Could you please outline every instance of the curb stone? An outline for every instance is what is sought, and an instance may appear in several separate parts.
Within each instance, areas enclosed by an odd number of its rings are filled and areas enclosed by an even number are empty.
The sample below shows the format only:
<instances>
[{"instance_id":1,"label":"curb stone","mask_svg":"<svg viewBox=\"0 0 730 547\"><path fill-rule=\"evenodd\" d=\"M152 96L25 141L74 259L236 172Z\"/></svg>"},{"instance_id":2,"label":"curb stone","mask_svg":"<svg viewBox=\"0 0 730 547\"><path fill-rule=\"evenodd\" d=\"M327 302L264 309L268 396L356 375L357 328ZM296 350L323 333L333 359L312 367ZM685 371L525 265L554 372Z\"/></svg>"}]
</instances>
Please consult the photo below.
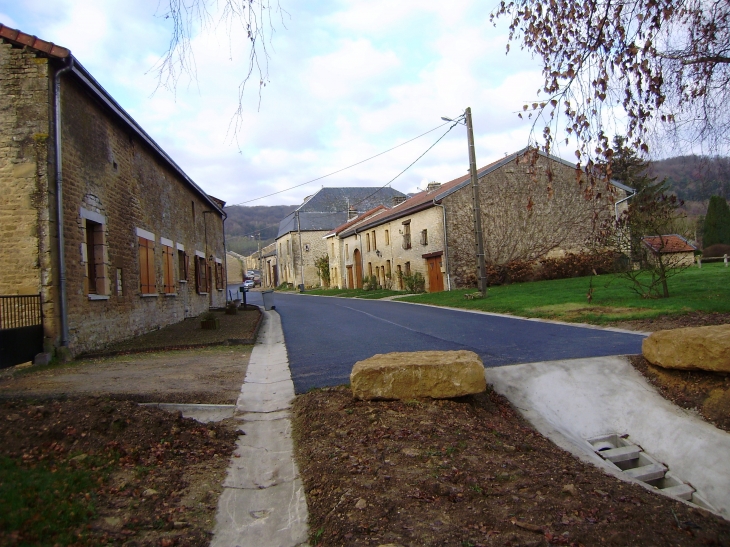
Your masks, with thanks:
<instances>
[{"instance_id":1,"label":"curb stone","mask_svg":"<svg viewBox=\"0 0 730 547\"><path fill-rule=\"evenodd\" d=\"M290 410L294 392L280 317L276 311L262 311L259 338L252 351L246 375L234 414L245 433L238 438L219 501L211 547L304 547L308 545L308 513L304 490L294 458Z\"/></svg>"}]
</instances>

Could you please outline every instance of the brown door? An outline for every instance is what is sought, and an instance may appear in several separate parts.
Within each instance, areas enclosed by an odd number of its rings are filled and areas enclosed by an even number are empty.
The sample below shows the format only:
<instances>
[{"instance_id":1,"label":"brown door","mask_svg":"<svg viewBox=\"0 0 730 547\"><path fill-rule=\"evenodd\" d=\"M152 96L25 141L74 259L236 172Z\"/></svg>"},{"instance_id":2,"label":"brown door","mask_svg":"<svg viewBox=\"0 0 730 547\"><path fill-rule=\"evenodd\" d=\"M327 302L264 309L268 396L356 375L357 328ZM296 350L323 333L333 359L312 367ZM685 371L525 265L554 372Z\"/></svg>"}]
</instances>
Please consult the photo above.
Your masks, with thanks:
<instances>
[{"instance_id":1,"label":"brown door","mask_svg":"<svg viewBox=\"0 0 730 547\"><path fill-rule=\"evenodd\" d=\"M355 249L353 256L353 260L355 269L356 287L360 289L363 287L362 275L362 271L361 254L359 249Z\"/></svg>"},{"instance_id":2,"label":"brown door","mask_svg":"<svg viewBox=\"0 0 730 547\"><path fill-rule=\"evenodd\" d=\"M432 257L427 259L427 263L429 284L429 292L440 292L444 290L443 277L441 270L441 266L442 256Z\"/></svg>"},{"instance_id":3,"label":"brown door","mask_svg":"<svg viewBox=\"0 0 730 547\"><path fill-rule=\"evenodd\" d=\"M353 276L352 265L348 265L347 268L347 287L345 288L353 288Z\"/></svg>"}]
</instances>

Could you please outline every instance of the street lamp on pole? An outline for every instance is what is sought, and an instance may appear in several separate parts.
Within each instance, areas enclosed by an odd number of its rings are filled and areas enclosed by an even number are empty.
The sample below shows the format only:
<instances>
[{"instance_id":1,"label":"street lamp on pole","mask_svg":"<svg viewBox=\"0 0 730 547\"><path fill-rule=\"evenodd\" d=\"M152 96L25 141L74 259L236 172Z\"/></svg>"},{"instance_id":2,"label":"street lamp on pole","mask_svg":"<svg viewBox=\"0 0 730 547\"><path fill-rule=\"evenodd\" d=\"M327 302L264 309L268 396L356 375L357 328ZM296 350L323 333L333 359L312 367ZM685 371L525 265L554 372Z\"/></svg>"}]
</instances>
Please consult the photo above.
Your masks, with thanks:
<instances>
[{"instance_id":1,"label":"street lamp on pole","mask_svg":"<svg viewBox=\"0 0 730 547\"><path fill-rule=\"evenodd\" d=\"M471 181L473 196L474 226L476 245L476 256L479 270L478 287L483 297L487 297L487 281L481 216L479 193L479 184L477 174L471 112L471 108L467 107L463 115L455 119L451 119L444 117L440 118L445 121L460 123L463 117L467 129L469 158Z\"/></svg>"}]
</instances>

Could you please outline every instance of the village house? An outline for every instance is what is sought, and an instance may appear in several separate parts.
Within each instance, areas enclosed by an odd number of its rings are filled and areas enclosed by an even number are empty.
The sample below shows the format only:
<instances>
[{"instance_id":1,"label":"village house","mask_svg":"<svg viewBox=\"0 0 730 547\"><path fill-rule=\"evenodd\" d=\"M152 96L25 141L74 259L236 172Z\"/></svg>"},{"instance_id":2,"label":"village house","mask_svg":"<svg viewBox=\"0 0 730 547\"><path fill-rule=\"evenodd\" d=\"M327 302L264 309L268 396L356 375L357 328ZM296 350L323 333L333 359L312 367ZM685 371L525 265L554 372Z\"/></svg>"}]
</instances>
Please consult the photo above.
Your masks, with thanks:
<instances>
[{"instance_id":1,"label":"village house","mask_svg":"<svg viewBox=\"0 0 730 547\"><path fill-rule=\"evenodd\" d=\"M668 235L644 236L641 240L649 252L648 255L649 261L657 262L660 255L664 265L670 268L679 267L685 267L693 265L695 261L695 253L698 249L689 243L685 238L677 234L670 234Z\"/></svg>"},{"instance_id":2,"label":"village house","mask_svg":"<svg viewBox=\"0 0 730 547\"><path fill-rule=\"evenodd\" d=\"M315 262L319 258L325 256L328 251L324 237L331 231L356 216L379 205L392 204L394 198L404 198L405 195L391 188L351 187L347 188L323 188L313 195L306 198L298 208L281 221L276 241L276 247L278 271L278 282L309 287L321 285L321 280Z\"/></svg>"},{"instance_id":3,"label":"village house","mask_svg":"<svg viewBox=\"0 0 730 547\"><path fill-rule=\"evenodd\" d=\"M633 191L615 181L601 191L590 187L575 166L559 158L526 148L477 170L486 263L500 265L516 260L529 261L544 257L559 257L571 252L587 252L596 228L614 215L617 202ZM331 240L330 249L340 249L338 263L330 263L330 270L338 270L337 286L362 287L362 276L374 276L378 284L403 290L402 275L420 273L425 278L425 290L433 292L475 285L477 268L471 180L468 174L443 184L431 183L426 189L390 209L375 212L369 219L359 219L337 228L328 239L340 239L339 246Z\"/></svg>"},{"instance_id":4,"label":"village house","mask_svg":"<svg viewBox=\"0 0 730 547\"><path fill-rule=\"evenodd\" d=\"M262 248L260 252L261 258L262 282L262 286L268 288L275 288L278 284L277 262L276 247L276 243L274 242Z\"/></svg>"},{"instance_id":5,"label":"village house","mask_svg":"<svg viewBox=\"0 0 730 547\"><path fill-rule=\"evenodd\" d=\"M227 284L241 284L244 280L246 271L245 264L249 258L232 251L226 251L226 276Z\"/></svg>"},{"instance_id":6,"label":"village house","mask_svg":"<svg viewBox=\"0 0 730 547\"><path fill-rule=\"evenodd\" d=\"M204 193L66 49L0 24L0 226L0 290L4 304L31 316L23 325L0 323L0 329L41 326L42 341L28 346L28 352L60 350L62 354L75 355L197 315L212 307L225 306L223 202ZM16 296L29 295L39 303L38 314ZM11 364L8 357L1 364Z\"/></svg>"}]
</instances>

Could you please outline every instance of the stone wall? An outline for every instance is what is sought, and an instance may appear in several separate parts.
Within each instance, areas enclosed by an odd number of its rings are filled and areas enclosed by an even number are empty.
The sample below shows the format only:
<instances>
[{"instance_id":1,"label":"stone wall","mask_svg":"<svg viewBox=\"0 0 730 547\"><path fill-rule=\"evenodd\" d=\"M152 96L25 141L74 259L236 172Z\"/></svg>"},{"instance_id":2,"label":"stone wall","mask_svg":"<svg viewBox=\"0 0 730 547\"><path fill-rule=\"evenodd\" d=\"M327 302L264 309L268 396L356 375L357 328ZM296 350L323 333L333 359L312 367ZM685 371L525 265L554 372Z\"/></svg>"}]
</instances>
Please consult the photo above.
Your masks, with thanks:
<instances>
[{"instance_id":1,"label":"stone wall","mask_svg":"<svg viewBox=\"0 0 730 547\"><path fill-rule=\"evenodd\" d=\"M53 162L51 130L52 92L48 60L37 56L28 50L0 42L0 295L42 294L46 338L52 339L55 331L54 282L50 266L56 255L55 243L55 215L53 205L55 190L48 187L54 180L49 175L53 170Z\"/></svg>"},{"instance_id":2,"label":"stone wall","mask_svg":"<svg viewBox=\"0 0 730 547\"><path fill-rule=\"evenodd\" d=\"M547 255L559 256L567 252L580 252L588 250L596 229L614 214L613 206L616 200L625 197L625 193L613 187L587 190L583 176L578 183L575 169L559 162L550 162L552 181L548 176L548 160L541 155L535 166L524 156L482 177L479 186L486 263L504 264L512 260L533 260ZM448 262L453 287L473 286L476 282L477 272L473 216L472 187L468 185L442 200L447 212Z\"/></svg>"},{"instance_id":3,"label":"stone wall","mask_svg":"<svg viewBox=\"0 0 730 547\"><path fill-rule=\"evenodd\" d=\"M319 286L321 282L315 264L317 258L327 253L327 244L323 238L329 232L325 231L303 231L301 232L290 232L276 240L279 271L279 283L287 282L297 286L302 283L302 266L304 270L304 285L308 288Z\"/></svg>"},{"instance_id":4,"label":"stone wall","mask_svg":"<svg viewBox=\"0 0 730 547\"><path fill-rule=\"evenodd\" d=\"M236 253L229 251L226 255L226 267L227 283L232 284L242 284L245 273L243 259L246 258Z\"/></svg>"},{"instance_id":5,"label":"stone wall","mask_svg":"<svg viewBox=\"0 0 730 547\"><path fill-rule=\"evenodd\" d=\"M225 278L221 287L216 284L215 264L224 260L222 216L150 147L95 99L74 77L67 74L62 77L62 122L64 185L64 217L70 350L74 354L95 349L111 342L135 336L202 313L209 308L225 305ZM142 295L139 234L154 239L152 254L154 291L148 295ZM209 294L197 294L195 278L195 255L206 257L208 274L213 274ZM94 270L97 280L89 280L87 227L90 221L100 224L94 242L97 265ZM172 248L173 292L166 292L164 287L163 244ZM189 270L186 280L180 262L182 252L188 254ZM106 277L106 282L99 283L99 276Z\"/></svg>"},{"instance_id":6,"label":"stone wall","mask_svg":"<svg viewBox=\"0 0 730 547\"><path fill-rule=\"evenodd\" d=\"M444 250L443 222L442 209L438 207L432 207L427 209L408 215L364 231L360 234L363 256L363 275L370 275L370 267L382 285L398 290L402 289L397 274L399 265L402 272L406 273L407 262L411 273L420 272L426 280L426 290L430 291L428 275L427 262L423 255ZM410 248L404 248L406 224L410 227ZM421 241L425 229L426 244ZM448 288L446 277L444 275L444 287ZM370 251L367 245L368 235L370 239ZM387 275L390 268L392 276ZM380 277L376 274L380 269ZM373 231L375 235L373 244ZM381 275L384 270L386 275Z\"/></svg>"}]
</instances>

